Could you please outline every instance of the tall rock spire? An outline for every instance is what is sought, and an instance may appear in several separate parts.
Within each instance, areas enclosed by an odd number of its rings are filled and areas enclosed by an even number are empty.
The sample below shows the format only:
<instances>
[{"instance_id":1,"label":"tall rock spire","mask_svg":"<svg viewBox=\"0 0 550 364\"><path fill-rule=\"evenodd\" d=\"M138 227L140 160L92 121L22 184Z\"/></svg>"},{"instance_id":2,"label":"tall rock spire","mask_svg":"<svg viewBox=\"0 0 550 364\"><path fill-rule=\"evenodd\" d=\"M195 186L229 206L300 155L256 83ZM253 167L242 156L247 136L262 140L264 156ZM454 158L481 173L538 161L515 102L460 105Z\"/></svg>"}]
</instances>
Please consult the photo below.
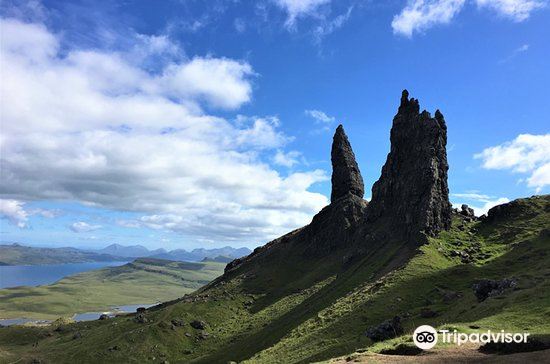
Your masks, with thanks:
<instances>
[{"instance_id":1,"label":"tall rock spire","mask_svg":"<svg viewBox=\"0 0 550 364\"><path fill-rule=\"evenodd\" d=\"M428 111L419 112L419 101L409 97L408 92L404 89L398 111L394 118L391 133L391 150L383 167L380 179L372 187L372 199L369 204L367 215L368 221L385 220L393 230L403 232L412 239L419 238L421 232L432 236L441 230L449 228L451 223L451 205L448 198L447 174L448 166L446 151L447 129L443 115L437 110L433 118Z\"/></svg>"},{"instance_id":2,"label":"tall rock spire","mask_svg":"<svg viewBox=\"0 0 550 364\"><path fill-rule=\"evenodd\" d=\"M333 140L331 155L332 166L333 170L332 175L332 182L331 203L350 193L363 199L364 191L364 187L363 180L356 162L355 157L347 136L342 125L338 125Z\"/></svg>"}]
</instances>

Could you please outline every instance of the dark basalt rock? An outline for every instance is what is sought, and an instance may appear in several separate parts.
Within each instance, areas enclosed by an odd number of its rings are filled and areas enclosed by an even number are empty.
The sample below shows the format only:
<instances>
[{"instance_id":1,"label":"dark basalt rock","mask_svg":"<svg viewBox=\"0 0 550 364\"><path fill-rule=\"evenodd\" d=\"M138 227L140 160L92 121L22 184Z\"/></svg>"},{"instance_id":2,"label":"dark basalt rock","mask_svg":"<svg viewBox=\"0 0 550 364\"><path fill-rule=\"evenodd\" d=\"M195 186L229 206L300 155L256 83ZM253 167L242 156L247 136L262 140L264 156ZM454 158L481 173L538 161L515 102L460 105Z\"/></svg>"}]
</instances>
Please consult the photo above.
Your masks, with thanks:
<instances>
[{"instance_id":1,"label":"dark basalt rock","mask_svg":"<svg viewBox=\"0 0 550 364\"><path fill-rule=\"evenodd\" d=\"M363 180L352 149L347 136L342 125L339 125L334 135L331 153L332 169L332 182L331 203L349 194L362 198L364 195L364 187Z\"/></svg>"},{"instance_id":2,"label":"dark basalt rock","mask_svg":"<svg viewBox=\"0 0 550 364\"><path fill-rule=\"evenodd\" d=\"M207 326L206 322L198 320L193 320L195 321L190 322L190 326L194 328L194 329L201 330L205 330Z\"/></svg>"},{"instance_id":3,"label":"dark basalt rock","mask_svg":"<svg viewBox=\"0 0 550 364\"><path fill-rule=\"evenodd\" d=\"M466 204L462 204L460 214L466 217L475 218L474 210L467 205Z\"/></svg>"},{"instance_id":4,"label":"dark basalt rock","mask_svg":"<svg viewBox=\"0 0 550 364\"><path fill-rule=\"evenodd\" d=\"M368 204L366 200L352 194L348 194L322 209L313 219L311 223L303 229L302 237L312 249L318 252L320 251L329 252L336 248L349 244L358 226L363 222L366 210Z\"/></svg>"},{"instance_id":5,"label":"dark basalt rock","mask_svg":"<svg viewBox=\"0 0 550 364\"><path fill-rule=\"evenodd\" d=\"M420 317L425 318L432 318L438 316L438 313L435 311L429 308L422 308L420 311Z\"/></svg>"},{"instance_id":6,"label":"dark basalt rock","mask_svg":"<svg viewBox=\"0 0 550 364\"><path fill-rule=\"evenodd\" d=\"M141 314L137 314L134 318L134 321L137 323L144 324L149 322L149 320L143 313L139 313Z\"/></svg>"},{"instance_id":7,"label":"dark basalt rock","mask_svg":"<svg viewBox=\"0 0 550 364\"><path fill-rule=\"evenodd\" d=\"M373 341L381 341L393 338L402 334L403 330L401 323L401 319L399 316L395 316L393 319L387 320L376 326L369 327L365 334Z\"/></svg>"},{"instance_id":8,"label":"dark basalt rock","mask_svg":"<svg viewBox=\"0 0 550 364\"><path fill-rule=\"evenodd\" d=\"M517 285L517 281L512 278L506 278L499 280L483 279L473 284L472 288L473 288L475 296L476 296L479 302L483 301L489 297L495 296L503 294L505 290L513 288Z\"/></svg>"},{"instance_id":9,"label":"dark basalt rock","mask_svg":"<svg viewBox=\"0 0 550 364\"><path fill-rule=\"evenodd\" d=\"M447 129L443 116L438 109L433 118L427 110L420 113L418 100L408 97L408 92L404 89L398 112L394 118L391 133L391 150L383 167L381 177L372 187L372 199L369 205L367 215L369 221L385 220L393 235L401 232L406 240L423 241L421 231L430 237L451 226L451 205L448 198L447 172L448 166L446 151Z\"/></svg>"}]
</instances>

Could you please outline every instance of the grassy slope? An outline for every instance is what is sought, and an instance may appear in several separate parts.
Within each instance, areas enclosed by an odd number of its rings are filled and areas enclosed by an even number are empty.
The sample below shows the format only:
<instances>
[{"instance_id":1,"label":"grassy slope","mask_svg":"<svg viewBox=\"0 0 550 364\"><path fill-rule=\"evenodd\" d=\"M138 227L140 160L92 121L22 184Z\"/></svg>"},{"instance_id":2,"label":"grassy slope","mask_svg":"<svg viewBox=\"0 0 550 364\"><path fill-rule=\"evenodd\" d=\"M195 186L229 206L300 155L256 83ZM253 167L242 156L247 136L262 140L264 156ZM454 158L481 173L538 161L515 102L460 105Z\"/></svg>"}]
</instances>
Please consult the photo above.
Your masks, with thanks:
<instances>
[{"instance_id":1,"label":"grassy slope","mask_svg":"<svg viewBox=\"0 0 550 364\"><path fill-rule=\"evenodd\" d=\"M0 318L13 318L22 317L42 319L54 319L61 316L69 317L76 313L103 310L115 305L132 304L148 304L173 299L196 290L216 277L223 273L224 264L212 262L204 263L187 263L148 259L139 259L131 263L117 267L111 267L82 273L67 277L51 285L35 287L19 287L0 290Z\"/></svg>"},{"instance_id":2,"label":"grassy slope","mask_svg":"<svg viewBox=\"0 0 550 364\"><path fill-rule=\"evenodd\" d=\"M106 254L101 254L92 252L88 252L72 248L39 248L16 245L0 245L0 265L29 265L52 264L74 263L104 261L113 261L120 260L121 258Z\"/></svg>"},{"instance_id":3,"label":"grassy slope","mask_svg":"<svg viewBox=\"0 0 550 364\"><path fill-rule=\"evenodd\" d=\"M46 336L51 329L8 328L0 330L0 354L7 360L23 355L27 358L39 358L54 362L75 361L88 362L109 361L136 362L166 359L172 362L222 363L232 360L272 363L311 362L351 353L360 348L371 347L375 349L411 339L406 335L386 343L372 344L363 333L368 328L396 315L409 316L402 322L407 333L423 323L439 326L452 326L464 330L474 323L482 329L528 330L532 333L550 333L550 238L547 230L550 220L550 196L520 200L521 217L494 223L464 223L456 217L452 230L444 233L421 248L419 253L403 267L381 276L402 249L398 244L374 251L353 266L337 270L337 261L327 258L313 262L303 261L298 265L299 257L287 256L274 262L223 281L218 280L190 298L147 313L150 323L138 324L129 316L105 323L76 324L65 327L68 332ZM519 289L478 303L470 288L475 279L513 277L519 279ZM209 339L199 340L196 331L188 326L172 329L169 322L176 317L187 321L201 319L208 322ZM474 263L464 264L450 254L451 250L460 249L479 241L481 248ZM444 303L441 291L455 291L462 296L451 303ZM439 316L429 319L420 318L419 312L425 306L438 312ZM72 332L79 330L83 339L72 340ZM35 348L29 345L39 339L41 344ZM107 350L116 344L120 350Z\"/></svg>"}]
</instances>

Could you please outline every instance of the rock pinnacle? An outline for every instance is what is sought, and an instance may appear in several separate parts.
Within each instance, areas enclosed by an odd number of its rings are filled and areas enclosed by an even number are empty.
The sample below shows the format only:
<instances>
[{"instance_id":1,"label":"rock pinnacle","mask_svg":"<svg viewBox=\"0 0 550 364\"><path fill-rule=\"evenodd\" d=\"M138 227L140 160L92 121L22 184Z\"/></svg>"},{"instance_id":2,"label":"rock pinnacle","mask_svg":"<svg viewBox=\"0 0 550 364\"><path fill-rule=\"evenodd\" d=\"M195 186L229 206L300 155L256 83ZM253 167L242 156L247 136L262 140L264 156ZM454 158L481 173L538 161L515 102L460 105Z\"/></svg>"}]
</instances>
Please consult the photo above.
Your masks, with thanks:
<instances>
[{"instance_id":1,"label":"rock pinnacle","mask_svg":"<svg viewBox=\"0 0 550 364\"><path fill-rule=\"evenodd\" d=\"M347 136L342 125L339 125L334 135L333 140L331 155L332 166L333 170L332 175L332 182L331 203L344 196L350 193L361 198L364 196L364 186L362 177L355 159L355 157Z\"/></svg>"},{"instance_id":2,"label":"rock pinnacle","mask_svg":"<svg viewBox=\"0 0 550 364\"><path fill-rule=\"evenodd\" d=\"M398 111L394 118L391 133L391 148L379 179L372 188L372 197L367 214L368 220L373 221L383 218L393 231L401 231L415 241L418 232L423 232L427 235L434 235L441 231L450 227L451 219L451 205L448 198L447 174L448 168L446 149L447 129L443 115L438 109L433 118L427 110L420 112L418 99L410 98L408 92L404 89Z\"/></svg>"}]
</instances>

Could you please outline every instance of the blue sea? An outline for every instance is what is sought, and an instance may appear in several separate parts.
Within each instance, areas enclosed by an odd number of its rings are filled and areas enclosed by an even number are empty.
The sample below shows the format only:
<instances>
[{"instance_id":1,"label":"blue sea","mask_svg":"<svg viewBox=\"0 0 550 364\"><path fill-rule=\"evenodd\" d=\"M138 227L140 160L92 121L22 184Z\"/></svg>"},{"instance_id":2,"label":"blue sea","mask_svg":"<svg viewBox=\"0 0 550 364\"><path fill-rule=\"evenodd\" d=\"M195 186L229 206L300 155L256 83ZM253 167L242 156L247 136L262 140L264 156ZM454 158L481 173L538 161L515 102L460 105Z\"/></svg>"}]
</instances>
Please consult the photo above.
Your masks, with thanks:
<instances>
[{"instance_id":1,"label":"blue sea","mask_svg":"<svg viewBox=\"0 0 550 364\"><path fill-rule=\"evenodd\" d=\"M118 266L128 263L125 261L118 261L114 262L97 262L75 263L44 265L28 265L6 266L0 266L0 289L19 286L35 286L51 284L59 280L64 277L78 273L113 266Z\"/></svg>"}]
</instances>

